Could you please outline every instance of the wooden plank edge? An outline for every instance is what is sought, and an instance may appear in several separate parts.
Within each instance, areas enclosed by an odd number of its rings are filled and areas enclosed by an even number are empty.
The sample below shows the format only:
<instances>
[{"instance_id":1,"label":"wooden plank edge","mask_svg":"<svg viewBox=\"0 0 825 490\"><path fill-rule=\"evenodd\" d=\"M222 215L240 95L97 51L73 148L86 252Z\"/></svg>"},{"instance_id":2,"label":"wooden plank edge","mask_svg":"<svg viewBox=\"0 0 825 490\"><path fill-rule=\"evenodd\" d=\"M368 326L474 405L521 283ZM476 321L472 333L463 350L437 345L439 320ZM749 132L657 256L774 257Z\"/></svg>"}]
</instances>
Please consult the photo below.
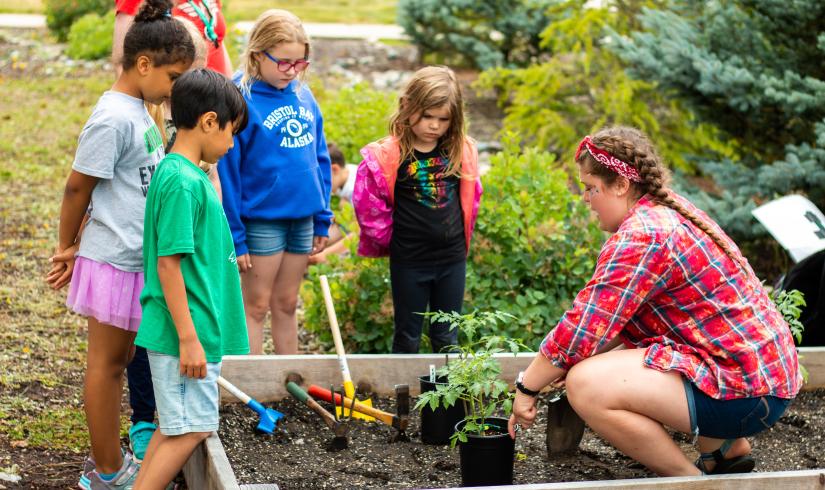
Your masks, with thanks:
<instances>
[{"instance_id":1,"label":"wooden plank edge","mask_svg":"<svg viewBox=\"0 0 825 490\"><path fill-rule=\"evenodd\" d=\"M184 466L183 471L188 487L193 489L216 490L241 490L217 432L213 433L197 447Z\"/></svg>"},{"instance_id":2,"label":"wooden plank edge","mask_svg":"<svg viewBox=\"0 0 825 490\"><path fill-rule=\"evenodd\" d=\"M562 489L591 490L639 489L684 490L765 490L782 489L805 490L821 490L825 488L825 469L810 470L722 475L686 477L651 478L637 479L587 481L583 482L567 482L485 487L474 487L478 490L558 490Z\"/></svg>"},{"instance_id":3,"label":"wooden plank edge","mask_svg":"<svg viewBox=\"0 0 825 490\"><path fill-rule=\"evenodd\" d=\"M250 396L262 402L279 400L289 395L284 387L288 373L294 372L301 375L305 385L316 384L326 387L330 385L340 385L341 379L337 357L333 355L306 355L268 356L225 356L223 362L222 375ZM441 367L445 362L445 355L433 354L355 354L346 356L355 383L365 382L369 384L372 391L383 396L392 395L396 384L409 384L411 395L416 396L420 390L417 377L426 374L430 363ZM825 347L806 347L799 349L800 363L808 370L809 378L803 390L825 388ZM512 382L519 371L525 369L534 357L536 353L522 353L515 356L507 353L495 356L500 360L502 368L502 379ZM221 390L224 402L232 402L234 398Z\"/></svg>"}]
</instances>

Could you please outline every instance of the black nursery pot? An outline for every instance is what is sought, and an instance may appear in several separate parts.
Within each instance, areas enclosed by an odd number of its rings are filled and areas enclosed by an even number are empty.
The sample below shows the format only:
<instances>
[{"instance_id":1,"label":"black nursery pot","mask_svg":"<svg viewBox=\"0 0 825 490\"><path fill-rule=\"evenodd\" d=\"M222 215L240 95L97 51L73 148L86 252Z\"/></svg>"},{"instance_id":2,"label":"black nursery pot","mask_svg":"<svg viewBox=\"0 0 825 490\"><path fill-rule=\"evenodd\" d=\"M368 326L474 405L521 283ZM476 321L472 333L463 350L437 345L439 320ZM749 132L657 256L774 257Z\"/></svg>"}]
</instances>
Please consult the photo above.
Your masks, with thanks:
<instances>
[{"instance_id":1,"label":"black nursery pot","mask_svg":"<svg viewBox=\"0 0 825 490\"><path fill-rule=\"evenodd\" d=\"M421 441L426 444L441 445L448 444L458 422L464 419L465 413L463 403L458 402L449 408L439 407L433 410L427 405L420 411L421 421ZM435 383L429 381L429 375L420 376L420 392L435 391L437 384L446 384L447 380L446 376L438 376Z\"/></svg>"},{"instance_id":2,"label":"black nursery pot","mask_svg":"<svg viewBox=\"0 0 825 490\"><path fill-rule=\"evenodd\" d=\"M483 436L467 433L468 442L459 444L462 486L478 486L511 485L513 481L514 451L515 441L511 439L507 431L508 419L496 417L486 418L486 423L501 431L501 434ZM460 430L466 422L463 420L456 425L456 430Z\"/></svg>"}]
</instances>

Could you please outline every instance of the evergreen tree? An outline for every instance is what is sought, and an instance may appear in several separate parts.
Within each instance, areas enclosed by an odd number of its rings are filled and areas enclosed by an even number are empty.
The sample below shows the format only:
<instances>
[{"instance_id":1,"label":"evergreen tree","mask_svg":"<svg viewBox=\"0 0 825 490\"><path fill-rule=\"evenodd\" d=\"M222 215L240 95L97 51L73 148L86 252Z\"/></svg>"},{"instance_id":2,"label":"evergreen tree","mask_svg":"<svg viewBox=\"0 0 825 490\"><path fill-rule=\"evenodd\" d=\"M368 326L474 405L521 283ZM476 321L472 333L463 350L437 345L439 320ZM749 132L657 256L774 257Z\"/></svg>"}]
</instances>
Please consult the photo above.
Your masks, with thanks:
<instances>
[{"instance_id":1,"label":"evergreen tree","mask_svg":"<svg viewBox=\"0 0 825 490\"><path fill-rule=\"evenodd\" d=\"M459 59L481 69L502 66L525 66L539 53L539 34L547 23L544 12L555 0L400 0L398 4L398 22L423 53L437 53L448 59Z\"/></svg>"},{"instance_id":2,"label":"evergreen tree","mask_svg":"<svg viewBox=\"0 0 825 490\"><path fill-rule=\"evenodd\" d=\"M647 9L638 17L644 29L626 36L615 36L614 52L630 66L628 73L637 79L657 83L661 89L683 101L703 120L715 124L736 148L735 157L705 160L699 166L717 182L717 192L694 192L693 197L715 217L734 238L754 240L765 232L750 216L750 211L760 202L793 192L805 193L820 209L825 209L825 54L825 3L821 0L766 0L700 1L692 0L679 10Z\"/></svg>"},{"instance_id":3,"label":"evergreen tree","mask_svg":"<svg viewBox=\"0 0 825 490\"><path fill-rule=\"evenodd\" d=\"M626 64L608 48L613 40L606 34L613 32L628 33L641 27L635 20L643 6L657 6L663 2L652 0L607 0L594 7L585 0L560 0L546 12L551 20L541 35L542 62L520 69L496 69L483 72L478 87L495 90L505 111L504 130L519 134L525 142L555 152L560 162L571 162L577 144L582 137L606 125L623 124L638 127L649 135L669 162L679 168L692 169L692 163L684 158L685 153L695 155L710 150L725 155L733 155L731 149L720 143L711 124L696 124L691 113L662 94L653 83L629 77L625 72Z\"/></svg>"}]
</instances>

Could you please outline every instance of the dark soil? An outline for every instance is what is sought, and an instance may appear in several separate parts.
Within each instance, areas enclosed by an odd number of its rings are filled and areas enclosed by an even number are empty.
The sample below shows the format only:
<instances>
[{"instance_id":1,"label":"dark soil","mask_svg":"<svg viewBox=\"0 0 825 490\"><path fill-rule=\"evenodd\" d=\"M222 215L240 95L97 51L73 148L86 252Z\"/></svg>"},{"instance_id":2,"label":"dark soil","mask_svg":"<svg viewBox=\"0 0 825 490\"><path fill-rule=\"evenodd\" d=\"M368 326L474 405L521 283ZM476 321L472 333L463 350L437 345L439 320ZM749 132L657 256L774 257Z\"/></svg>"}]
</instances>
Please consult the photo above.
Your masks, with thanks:
<instances>
[{"instance_id":1,"label":"dark soil","mask_svg":"<svg viewBox=\"0 0 825 490\"><path fill-rule=\"evenodd\" d=\"M333 434L308 408L290 398L271 405L286 415L275 434L270 436L255 434L256 415L244 406L236 404L227 405L222 409L220 436L239 483L277 483L281 489L459 487L460 483L458 450L443 446L424 445L420 442L418 419L414 412L409 430L410 442L389 443L393 429L381 424L369 424L358 421L351 422L349 449L335 452L327 451ZM548 461L545 443L545 418L546 404L541 402L538 423L520 436L516 443L517 458L514 471L514 484L551 482L655 477L632 459L627 458L587 430L577 451L568 456L556 456ZM788 411L773 428L751 439L758 472L811 469L825 466L825 389L800 394ZM676 440L690 458L697 456L685 435L675 434ZM382 399L376 405L388 411L394 411L394 401Z\"/></svg>"}]
</instances>

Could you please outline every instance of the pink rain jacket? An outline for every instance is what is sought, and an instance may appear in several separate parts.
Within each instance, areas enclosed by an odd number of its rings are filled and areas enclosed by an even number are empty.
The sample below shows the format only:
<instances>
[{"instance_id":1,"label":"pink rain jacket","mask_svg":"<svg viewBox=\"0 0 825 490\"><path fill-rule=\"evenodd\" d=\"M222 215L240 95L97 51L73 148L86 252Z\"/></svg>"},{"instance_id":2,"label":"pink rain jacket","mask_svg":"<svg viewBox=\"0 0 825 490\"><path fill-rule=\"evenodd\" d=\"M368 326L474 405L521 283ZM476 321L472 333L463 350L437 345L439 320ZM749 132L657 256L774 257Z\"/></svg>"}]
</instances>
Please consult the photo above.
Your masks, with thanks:
<instances>
[{"instance_id":1,"label":"pink rain jacket","mask_svg":"<svg viewBox=\"0 0 825 490\"><path fill-rule=\"evenodd\" d=\"M364 159L358 167L352 200L360 229L358 254L367 257L380 257L388 255L393 226L394 192L398 169L401 163L400 152L400 145L395 137L388 136L363 148L361 152ZM473 142L467 139L464 145L461 166L461 178L459 191L460 203L462 209L466 246L468 251L479 207L482 191L478 168L478 152Z\"/></svg>"}]
</instances>

